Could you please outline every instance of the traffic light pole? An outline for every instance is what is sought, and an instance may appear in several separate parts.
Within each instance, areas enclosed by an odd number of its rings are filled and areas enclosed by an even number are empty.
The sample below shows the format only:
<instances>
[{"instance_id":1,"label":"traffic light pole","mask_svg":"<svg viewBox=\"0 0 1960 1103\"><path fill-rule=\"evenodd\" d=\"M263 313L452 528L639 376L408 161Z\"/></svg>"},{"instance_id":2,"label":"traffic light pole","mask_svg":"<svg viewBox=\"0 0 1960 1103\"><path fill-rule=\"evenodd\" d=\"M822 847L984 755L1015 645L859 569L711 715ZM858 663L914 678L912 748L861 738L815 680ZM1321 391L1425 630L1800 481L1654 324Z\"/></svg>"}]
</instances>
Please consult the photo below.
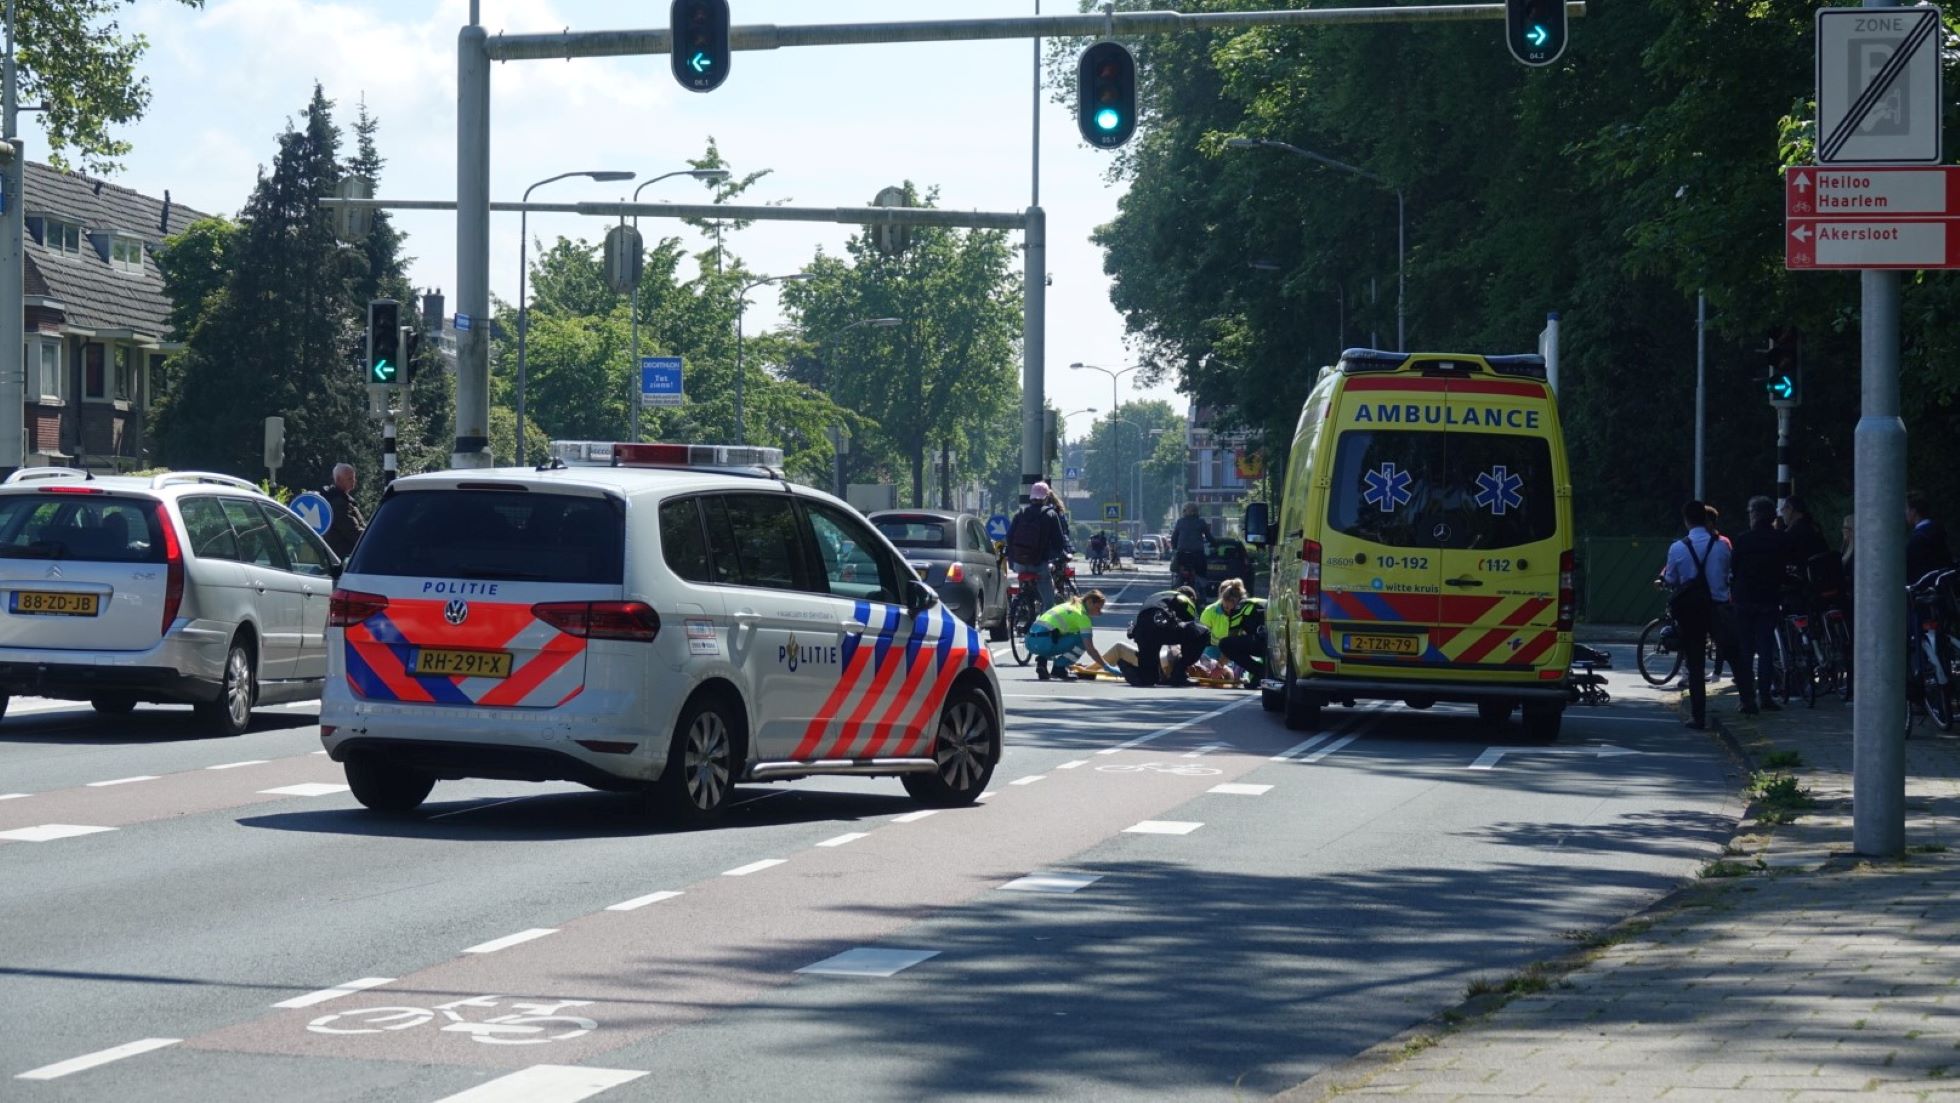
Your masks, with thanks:
<instances>
[{"instance_id":1,"label":"traffic light pole","mask_svg":"<svg viewBox=\"0 0 1960 1103\"><path fill-rule=\"evenodd\" d=\"M1776 494L1779 502L1792 496L1794 492L1792 471L1790 460L1792 410L1786 406L1781 406L1777 409L1776 478Z\"/></svg>"}]
</instances>

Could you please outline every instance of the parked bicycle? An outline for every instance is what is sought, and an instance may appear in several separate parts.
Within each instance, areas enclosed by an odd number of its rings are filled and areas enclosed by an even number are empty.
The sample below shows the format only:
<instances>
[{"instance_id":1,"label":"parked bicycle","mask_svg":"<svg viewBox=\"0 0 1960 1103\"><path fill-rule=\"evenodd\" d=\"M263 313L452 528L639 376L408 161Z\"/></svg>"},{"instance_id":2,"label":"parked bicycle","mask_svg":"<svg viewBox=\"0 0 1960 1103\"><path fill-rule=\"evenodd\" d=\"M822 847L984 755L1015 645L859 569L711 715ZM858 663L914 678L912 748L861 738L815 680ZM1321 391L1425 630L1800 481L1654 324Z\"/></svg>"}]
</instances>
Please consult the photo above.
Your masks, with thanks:
<instances>
[{"instance_id":1,"label":"parked bicycle","mask_svg":"<svg viewBox=\"0 0 1960 1103\"><path fill-rule=\"evenodd\" d=\"M1960 648L1950 634L1954 600L1953 588L1956 572L1951 569L1927 573L1909 588L1911 637L1908 654L1911 680L1917 685L1926 712L1942 731L1952 731L1955 717L1955 681L1960 678Z\"/></svg>"}]
</instances>

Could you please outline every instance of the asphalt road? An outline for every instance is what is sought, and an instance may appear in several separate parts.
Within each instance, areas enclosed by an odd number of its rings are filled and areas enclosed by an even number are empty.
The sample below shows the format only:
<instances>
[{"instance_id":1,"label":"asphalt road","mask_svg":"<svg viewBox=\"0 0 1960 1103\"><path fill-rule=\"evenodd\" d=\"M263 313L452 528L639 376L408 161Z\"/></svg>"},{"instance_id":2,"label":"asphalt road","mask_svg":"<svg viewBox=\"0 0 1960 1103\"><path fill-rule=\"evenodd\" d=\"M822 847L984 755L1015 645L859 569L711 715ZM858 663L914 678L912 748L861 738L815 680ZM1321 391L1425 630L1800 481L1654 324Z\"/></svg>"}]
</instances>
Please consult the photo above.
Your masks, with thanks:
<instances>
[{"instance_id":1,"label":"asphalt road","mask_svg":"<svg viewBox=\"0 0 1960 1103\"><path fill-rule=\"evenodd\" d=\"M676 835L647 824L633 798L561 786L443 782L417 818L381 819L359 809L320 746L312 708L265 709L245 737L204 739L180 709L98 720L87 707L17 699L0 728L0 982L10 1014L0 1040L0 1099L198 1100L918 1099L927 1097L1232 1098L1281 1090L1456 1001L1474 978L1496 979L1667 892L1719 850L1739 809L1736 779L1712 742L1672 721L1655 696L1615 675L1613 706L1569 711L1559 744L1537 748L1461 709L1333 708L1323 734L1305 741L1243 692L1038 682L998 645L1009 714L1008 751L984 804L920 815L893 779L830 779L742 787L724 827ZM1097 579L1118 601L1103 623L1116 626L1162 575Z\"/></svg>"}]
</instances>

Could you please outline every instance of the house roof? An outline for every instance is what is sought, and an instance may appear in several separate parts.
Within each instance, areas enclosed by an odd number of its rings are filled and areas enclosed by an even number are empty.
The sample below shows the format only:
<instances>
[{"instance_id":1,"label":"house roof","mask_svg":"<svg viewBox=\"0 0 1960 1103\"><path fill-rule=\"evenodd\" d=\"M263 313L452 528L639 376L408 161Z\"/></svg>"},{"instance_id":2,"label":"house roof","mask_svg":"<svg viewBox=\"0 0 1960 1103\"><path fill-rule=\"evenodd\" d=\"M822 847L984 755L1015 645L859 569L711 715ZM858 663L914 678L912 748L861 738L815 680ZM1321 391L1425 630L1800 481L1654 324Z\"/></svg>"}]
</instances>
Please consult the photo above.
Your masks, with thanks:
<instances>
[{"instance_id":1,"label":"house roof","mask_svg":"<svg viewBox=\"0 0 1960 1103\"><path fill-rule=\"evenodd\" d=\"M25 210L29 219L50 216L79 224L84 234L110 234L141 239L146 244L141 274L115 269L94 241L85 241L78 257L51 250L29 233L25 241L25 294L51 299L63 308L67 324L80 329L126 331L160 340L170 339L168 317L171 305L152 254L165 238L178 233L207 215L174 203L76 173L29 161L24 167Z\"/></svg>"}]
</instances>

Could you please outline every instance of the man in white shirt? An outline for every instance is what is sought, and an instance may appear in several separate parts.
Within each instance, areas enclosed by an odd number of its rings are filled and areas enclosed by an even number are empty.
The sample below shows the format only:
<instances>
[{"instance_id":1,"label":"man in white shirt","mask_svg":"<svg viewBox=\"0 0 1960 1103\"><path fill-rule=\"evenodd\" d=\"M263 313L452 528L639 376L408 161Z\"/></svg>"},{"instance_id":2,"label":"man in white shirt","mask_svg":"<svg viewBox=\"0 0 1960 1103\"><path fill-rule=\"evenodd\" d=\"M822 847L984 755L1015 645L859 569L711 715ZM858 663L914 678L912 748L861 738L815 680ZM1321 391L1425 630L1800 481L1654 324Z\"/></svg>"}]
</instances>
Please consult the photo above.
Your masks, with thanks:
<instances>
[{"instance_id":1,"label":"man in white shirt","mask_svg":"<svg viewBox=\"0 0 1960 1103\"><path fill-rule=\"evenodd\" d=\"M1670 545L1661 579L1674 594L1669 607L1674 612L1688 678L1692 718L1688 726L1698 731L1706 728L1705 666L1707 645L1718 605L1726 605L1730 599L1731 554L1729 546L1708 528L1706 505L1698 499L1686 503L1681 514L1688 534Z\"/></svg>"}]
</instances>

